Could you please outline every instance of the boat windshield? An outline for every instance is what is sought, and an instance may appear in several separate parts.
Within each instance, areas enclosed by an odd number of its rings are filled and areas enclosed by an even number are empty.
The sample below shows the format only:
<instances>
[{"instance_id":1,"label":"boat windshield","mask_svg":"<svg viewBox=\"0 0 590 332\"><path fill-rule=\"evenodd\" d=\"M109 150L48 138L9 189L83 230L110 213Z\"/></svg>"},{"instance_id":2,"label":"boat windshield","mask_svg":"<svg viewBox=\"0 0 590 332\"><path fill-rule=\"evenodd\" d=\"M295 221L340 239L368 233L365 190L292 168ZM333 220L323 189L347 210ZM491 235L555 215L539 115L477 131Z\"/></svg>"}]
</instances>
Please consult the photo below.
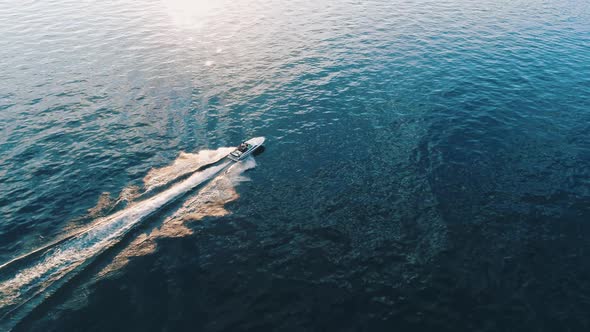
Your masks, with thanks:
<instances>
[{"instance_id":1,"label":"boat windshield","mask_svg":"<svg viewBox=\"0 0 590 332\"><path fill-rule=\"evenodd\" d=\"M244 152L248 150L250 146L250 145L246 143L242 143L238 148L238 149L240 152Z\"/></svg>"}]
</instances>

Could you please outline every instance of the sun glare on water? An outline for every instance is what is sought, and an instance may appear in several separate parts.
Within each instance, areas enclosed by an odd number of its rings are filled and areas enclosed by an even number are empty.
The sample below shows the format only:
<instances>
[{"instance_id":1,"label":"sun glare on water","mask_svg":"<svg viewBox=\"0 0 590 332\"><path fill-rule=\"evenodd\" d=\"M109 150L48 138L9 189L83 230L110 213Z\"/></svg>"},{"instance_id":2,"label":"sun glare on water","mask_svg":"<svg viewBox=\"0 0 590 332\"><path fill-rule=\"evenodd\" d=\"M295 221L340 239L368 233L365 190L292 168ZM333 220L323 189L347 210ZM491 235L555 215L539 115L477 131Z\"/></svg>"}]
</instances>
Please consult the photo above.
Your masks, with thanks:
<instances>
[{"instance_id":1,"label":"sun glare on water","mask_svg":"<svg viewBox=\"0 0 590 332\"><path fill-rule=\"evenodd\" d=\"M197 29L204 26L206 18L222 8L225 1L195 0L162 0L163 6L176 25L185 28L190 28Z\"/></svg>"}]
</instances>

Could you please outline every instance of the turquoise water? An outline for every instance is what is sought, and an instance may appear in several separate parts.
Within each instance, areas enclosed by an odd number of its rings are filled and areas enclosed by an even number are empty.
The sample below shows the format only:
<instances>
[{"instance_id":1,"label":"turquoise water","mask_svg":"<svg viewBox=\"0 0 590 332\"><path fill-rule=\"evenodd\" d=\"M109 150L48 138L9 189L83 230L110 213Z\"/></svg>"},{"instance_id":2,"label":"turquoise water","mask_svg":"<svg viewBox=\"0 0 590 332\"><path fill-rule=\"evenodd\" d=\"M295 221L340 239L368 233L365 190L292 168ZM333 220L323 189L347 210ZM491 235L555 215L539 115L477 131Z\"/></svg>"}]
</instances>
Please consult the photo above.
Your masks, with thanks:
<instances>
[{"instance_id":1,"label":"turquoise water","mask_svg":"<svg viewBox=\"0 0 590 332\"><path fill-rule=\"evenodd\" d=\"M151 195L146 174L184 159L204 164L216 158L178 155L237 145L242 139L264 135L268 142L251 170L216 176L148 217L131 219L135 228L95 250L65 242L77 264L48 266L54 277L36 281L33 288L41 291L22 314L2 319L17 330L62 331L93 330L372 330L584 331L590 327L590 266L588 262L590 226L590 3L583 1L273 1L136 1L86 2L57 0L0 2L0 265L120 211ZM29 299L22 286L0 295L0 315ZM199 167L160 178L155 194L171 189ZM18 273L39 265L36 256L0 275L0 291ZM115 199L98 213L89 212L106 191ZM127 263L111 265L131 250ZM100 232L92 241L105 241Z\"/></svg>"}]
</instances>

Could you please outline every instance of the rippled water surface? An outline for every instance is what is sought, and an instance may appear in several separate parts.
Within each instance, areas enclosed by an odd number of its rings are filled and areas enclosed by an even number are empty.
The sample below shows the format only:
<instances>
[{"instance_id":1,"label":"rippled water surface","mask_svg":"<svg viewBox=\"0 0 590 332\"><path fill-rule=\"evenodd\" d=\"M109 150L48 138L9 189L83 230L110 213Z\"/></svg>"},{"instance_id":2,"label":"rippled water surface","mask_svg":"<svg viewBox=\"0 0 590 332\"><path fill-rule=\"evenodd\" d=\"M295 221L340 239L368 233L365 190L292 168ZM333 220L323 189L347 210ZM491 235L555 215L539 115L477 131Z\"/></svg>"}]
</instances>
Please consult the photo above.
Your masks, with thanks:
<instances>
[{"instance_id":1,"label":"rippled water surface","mask_svg":"<svg viewBox=\"0 0 590 332\"><path fill-rule=\"evenodd\" d=\"M285 330L302 331L588 331L590 323L590 2L574 0L472 1L465 0L349 1L210 1L196 0L47 1L3 1L0 5L0 265L64 237L46 253L32 255L0 271L0 326L18 331L196 330L203 331ZM266 136L265 151L230 173L198 168L217 159L225 149L253 136ZM124 220L126 229L104 221Z\"/></svg>"}]
</instances>

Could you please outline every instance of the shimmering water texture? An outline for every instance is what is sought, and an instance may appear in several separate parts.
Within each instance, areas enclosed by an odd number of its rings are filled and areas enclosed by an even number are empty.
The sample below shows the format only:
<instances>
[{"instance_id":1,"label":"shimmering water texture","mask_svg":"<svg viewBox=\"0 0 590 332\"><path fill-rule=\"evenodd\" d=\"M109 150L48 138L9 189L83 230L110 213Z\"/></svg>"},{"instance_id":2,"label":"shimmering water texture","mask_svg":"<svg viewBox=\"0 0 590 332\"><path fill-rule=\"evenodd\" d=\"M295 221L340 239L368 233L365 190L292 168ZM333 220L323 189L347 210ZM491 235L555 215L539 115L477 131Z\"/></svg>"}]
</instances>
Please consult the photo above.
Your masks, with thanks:
<instances>
[{"instance_id":1,"label":"shimmering water texture","mask_svg":"<svg viewBox=\"0 0 590 332\"><path fill-rule=\"evenodd\" d=\"M0 1L0 265L39 249L0 270L0 300L4 326L23 331L590 331L590 50L590 1L577 0L332 0L318 1L206 0ZM237 185L248 162L231 174L215 173L229 147L256 136L266 136L265 152L254 157L258 166L246 174L253 180Z\"/></svg>"}]
</instances>

